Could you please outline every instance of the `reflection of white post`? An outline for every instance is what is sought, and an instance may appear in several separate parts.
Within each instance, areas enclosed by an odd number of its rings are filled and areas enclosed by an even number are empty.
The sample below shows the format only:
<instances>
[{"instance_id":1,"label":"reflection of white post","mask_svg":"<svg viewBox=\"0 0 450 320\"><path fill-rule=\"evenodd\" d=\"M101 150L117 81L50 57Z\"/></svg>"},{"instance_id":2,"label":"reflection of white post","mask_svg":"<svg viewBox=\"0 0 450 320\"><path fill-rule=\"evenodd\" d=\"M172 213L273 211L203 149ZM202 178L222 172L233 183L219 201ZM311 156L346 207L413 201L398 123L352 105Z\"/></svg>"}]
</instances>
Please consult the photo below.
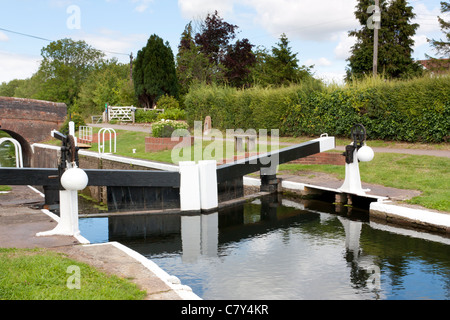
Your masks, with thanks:
<instances>
[{"instance_id":1,"label":"reflection of white post","mask_svg":"<svg viewBox=\"0 0 450 320\"><path fill-rule=\"evenodd\" d=\"M201 254L210 257L216 257L218 249L218 212L209 215L189 216L181 216L182 247L183 252L182 255L183 261L188 262L196 261Z\"/></svg>"},{"instance_id":2,"label":"reflection of white post","mask_svg":"<svg viewBox=\"0 0 450 320\"><path fill-rule=\"evenodd\" d=\"M359 252L360 248L360 238L362 227L362 222L354 221L353 221L339 217L338 217L341 223L343 224L345 232L346 238L346 243L345 241L346 248L354 253L356 257Z\"/></svg>"},{"instance_id":3,"label":"reflection of white post","mask_svg":"<svg viewBox=\"0 0 450 320\"><path fill-rule=\"evenodd\" d=\"M109 153L116 153L116 151L117 139L115 130L111 128L103 128L99 130L98 135L98 152L101 153L105 153L105 136L106 132L108 132L110 136L109 145ZM114 136L114 151L112 151L112 142Z\"/></svg>"},{"instance_id":4,"label":"reflection of white post","mask_svg":"<svg viewBox=\"0 0 450 320\"><path fill-rule=\"evenodd\" d=\"M23 168L23 159L22 148L20 144L17 140L10 138L1 138L0 141L0 145L1 145L6 142L10 142L14 145L15 149L16 167L19 168Z\"/></svg>"},{"instance_id":5,"label":"reflection of white post","mask_svg":"<svg viewBox=\"0 0 450 320\"><path fill-rule=\"evenodd\" d=\"M188 262L192 262L197 260L201 253L201 216L182 216L181 219L182 248L182 257L183 261Z\"/></svg>"},{"instance_id":6,"label":"reflection of white post","mask_svg":"<svg viewBox=\"0 0 450 320\"><path fill-rule=\"evenodd\" d=\"M218 213L217 212L207 215L202 215L201 220L201 239L202 243L201 247L203 255L210 257L216 257L218 250Z\"/></svg>"}]
</instances>

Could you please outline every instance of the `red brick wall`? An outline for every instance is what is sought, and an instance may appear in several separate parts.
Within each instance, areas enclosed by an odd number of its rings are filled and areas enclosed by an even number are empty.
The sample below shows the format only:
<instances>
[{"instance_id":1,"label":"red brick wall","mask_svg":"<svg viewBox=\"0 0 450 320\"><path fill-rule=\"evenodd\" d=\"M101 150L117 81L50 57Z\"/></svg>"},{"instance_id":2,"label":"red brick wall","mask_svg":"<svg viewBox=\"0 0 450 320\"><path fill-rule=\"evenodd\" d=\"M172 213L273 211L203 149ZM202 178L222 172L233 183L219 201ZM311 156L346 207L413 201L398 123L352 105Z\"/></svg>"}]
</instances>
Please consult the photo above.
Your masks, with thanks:
<instances>
[{"instance_id":1,"label":"red brick wall","mask_svg":"<svg viewBox=\"0 0 450 320\"><path fill-rule=\"evenodd\" d=\"M2 129L14 132L26 139L30 143L36 143L50 138L52 130L57 130L61 127L65 120L67 115L67 106L62 103L56 103L44 101L28 99L5 97L0 97L0 124Z\"/></svg>"},{"instance_id":2,"label":"red brick wall","mask_svg":"<svg viewBox=\"0 0 450 320\"><path fill-rule=\"evenodd\" d=\"M345 158L341 153L327 152L323 152L325 153L321 153L313 155L303 158L295 160L289 163L300 164L317 164L338 165L345 165Z\"/></svg>"},{"instance_id":3,"label":"red brick wall","mask_svg":"<svg viewBox=\"0 0 450 320\"><path fill-rule=\"evenodd\" d=\"M145 142L145 148L146 152L155 152L165 150L171 150L176 146L182 143L181 147L182 146L185 146L192 145L194 141L194 136L189 139L184 139L181 137L177 138L173 138L178 140L172 142L172 138L164 138L146 137Z\"/></svg>"}]
</instances>

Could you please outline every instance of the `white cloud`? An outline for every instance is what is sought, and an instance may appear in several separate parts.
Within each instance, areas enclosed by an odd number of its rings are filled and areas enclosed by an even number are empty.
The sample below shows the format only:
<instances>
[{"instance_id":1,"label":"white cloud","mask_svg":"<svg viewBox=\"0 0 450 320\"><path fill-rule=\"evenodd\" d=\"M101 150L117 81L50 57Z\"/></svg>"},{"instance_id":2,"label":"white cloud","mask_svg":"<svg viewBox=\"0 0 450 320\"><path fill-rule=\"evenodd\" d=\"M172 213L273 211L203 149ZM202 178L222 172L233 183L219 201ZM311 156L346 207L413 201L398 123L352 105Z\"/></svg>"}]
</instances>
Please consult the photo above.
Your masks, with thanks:
<instances>
[{"instance_id":1,"label":"white cloud","mask_svg":"<svg viewBox=\"0 0 450 320\"><path fill-rule=\"evenodd\" d=\"M4 42L9 40L9 37L4 33L0 31L0 41L3 41Z\"/></svg>"},{"instance_id":2,"label":"white cloud","mask_svg":"<svg viewBox=\"0 0 450 320\"><path fill-rule=\"evenodd\" d=\"M424 34L434 32L440 32L440 26L437 17L442 15L438 6L430 10L423 4L418 3L415 7L414 11L416 15L415 19L413 19L412 23L418 23L419 27L417 30L416 34Z\"/></svg>"},{"instance_id":3,"label":"white cloud","mask_svg":"<svg viewBox=\"0 0 450 320\"><path fill-rule=\"evenodd\" d=\"M414 37L413 35L414 45L413 50L415 51L420 47L426 44L428 44L428 39L426 35L415 35Z\"/></svg>"},{"instance_id":4,"label":"white cloud","mask_svg":"<svg viewBox=\"0 0 450 320\"><path fill-rule=\"evenodd\" d=\"M344 84L346 75L345 72L316 72L315 77L316 78L320 79L326 83L327 84L335 84L340 85Z\"/></svg>"},{"instance_id":5,"label":"white cloud","mask_svg":"<svg viewBox=\"0 0 450 320\"><path fill-rule=\"evenodd\" d=\"M340 60L345 60L350 57L351 53L351 48L355 43L357 38L353 37L349 37L347 32L341 32L336 38L340 40L339 41L338 45L334 48L335 57Z\"/></svg>"},{"instance_id":6,"label":"white cloud","mask_svg":"<svg viewBox=\"0 0 450 320\"><path fill-rule=\"evenodd\" d=\"M213 13L216 9L222 18L223 17L233 12L233 6L238 1L234 0L219 0L221 1L213 0L178 0L178 5L181 11L182 15L185 19L194 19L201 18L205 17L208 13Z\"/></svg>"},{"instance_id":7,"label":"white cloud","mask_svg":"<svg viewBox=\"0 0 450 320\"><path fill-rule=\"evenodd\" d=\"M328 59L324 57L320 57L322 58L314 59L308 59L305 63L306 66L314 65L315 66L328 66L332 65L332 62Z\"/></svg>"},{"instance_id":8,"label":"white cloud","mask_svg":"<svg viewBox=\"0 0 450 320\"><path fill-rule=\"evenodd\" d=\"M81 34L78 39L74 37L77 40L83 40L95 48L99 50L120 53L127 54L133 51L133 48L137 45L141 46L142 42L145 44L148 38L148 35L142 34L138 34L124 35L117 31L106 29L102 29L96 34ZM117 55L106 52L106 57L109 58L113 57L113 56L120 58L119 60L128 59L124 56L118 57Z\"/></svg>"},{"instance_id":9,"label":"white cloud","mask_svg":"<svg viewBox=\"0 0 450 320\"><path fill-rule=\"evenodd\" d=\"M33 56L19 55L15 53L12 53L0 51L0 83L4 82L8 82L14 79L24 79L29 78L38 70L41 58Z\"/></svg>"},{"instance_id":10,"label":"white cloud","mask_svg":"<svg viewBox=\"0 0 450 320\"><path fill-rule=\"evenodd\" d=\"M342 31L347 31L359 25L354 15L357 0L324 0L320 1L314 0L243 0L244 3L254 8L257 13L255 21L272 34L277 35L284 33L291 37L307 40L329 40L333 35Z\"/></svg>"},{"instance_id":11,"label":"white cloud","mask_svg":"<svg viewBox=\"0 0 450 320\"><path fill-rule=\"evenodd\" d=\"M207 13L217 10L222 17L232 13L235 6L239 5L242 12L244 5L248 10L246 17L250 12L254 24L258 25L276 37L285 32L289 37L307 40L328 40L333 34L352 29L359 25L354 15L357 0L301 0L243 0L239 1L235 0L178 0L178 5L184 18L189 19L202 17Z\"/></svg>"},{"instance_id":12,"label":"white cloud","mask_svg":"<svg viewBox=\"0 0 450 320\"><path fill-rule=\"evenodd\" d=\"M130 0L138 6L135 7L135 11L140 12L138 13L142 13L144 12L149 8L150 4L154 2L154 0ZM107 2L109 2L108 0Z\"/></svg>"}]
</instances>

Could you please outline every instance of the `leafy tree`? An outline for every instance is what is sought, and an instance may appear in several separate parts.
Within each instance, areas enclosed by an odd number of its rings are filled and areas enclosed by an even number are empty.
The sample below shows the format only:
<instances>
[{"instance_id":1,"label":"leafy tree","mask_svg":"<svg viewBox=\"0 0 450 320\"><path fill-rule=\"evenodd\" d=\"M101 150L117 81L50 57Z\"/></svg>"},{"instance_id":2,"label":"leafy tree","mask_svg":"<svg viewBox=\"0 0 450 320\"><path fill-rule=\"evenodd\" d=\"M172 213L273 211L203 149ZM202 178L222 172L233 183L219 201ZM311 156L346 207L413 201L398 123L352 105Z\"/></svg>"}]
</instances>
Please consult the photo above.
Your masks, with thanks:
<instances>
[{"instance_id":1,"label":"leafy tree","mask_svg":"<svg viewBox=\"0 0 450 320\"><path fill-rule=\"evenodd\" d=\"M296 80L297 80L296 73L298 68L298 64L297 53L293 53L289 45L289 41L285 34L281 34L280 41L281 42L277 43L277 47L272 47L272 56L270 56L267 62L269 67L272 71L275 83L280 84L287 84Z\"/></svg>"},{"instance_id":2,"label":"leafy tree","mask_svg":"<svg viewBox=\"0 0 450 320\"><path fill-rule=\"evenodd\" d=\"M379 31L378 69L388 78L402 78L416 76L422 74L422 67L412 59L412 48L414 44L413 37L419 25L410 23L415 16L412 7L407 5L407 0L394 0L389 2L386 0L380 0L381 18L381 27ZM373 1L369 0L359 0L356 8L355 15L362 27L360 30L349 31L349 35L358 38L355 44L352 48L352 55L348 60L349 64L347 71L347 80L354 78L360 78L371 74L373 69L374 31L368 27L369 18L373 13L367 13L369 6L373 5Z\"/></svg>"},{"instance_id":3,"label":"leafy tree","mask_svg":"<svg viewBox=\"0 0 450 320\"><path fill-rule=\"evenodd\" d=\"M183 93L187 93L189 86L193 83L197 82L214 83L218 84L226 82L234 86L240 86L248 84L248 76L250 72L250 66L254 63L255 59L249 39L238 40L233 44L230 42L235 39L237 26L225 22L215 10L215 14L208 14L204 22L200 24L199 32L193 37L193 33L192 22L187 25L181 37L177 59L177 73L183 88Z\"/></svg>"},{"instance_id":4,"label":"leafy tree","mask_svg":"<svg viewBox=\"0 0 450 320\"><path fill-rule=\"evenodd\" d=\"M287 85L291 83L296 83L312 78L310 70L313 67L299 66L299 61L297 57L298 53L293 53L292 49L289 45L289 41L285 34L282 34L279 41L274 48L273 46L270 54L266 48L258 48L255 55L256 59L256 64L252 71L253 80L256 84L265 85Z\"/></svg>"},{"instance_id":5,"label":"leafy tree","mask_svg":"<svg viewBox=\"0 0 450 320\"><path fill-rule=\"evenodd\" d=\"M78 109L77 111L83 114L94 114L102 112L106 102L111 105L124 106L137 105L137 101L134 92L134 88L129 79L129 64L124 64L118 63L117 58L103 63L94 71L90 75L82 85L77 102Z\"/></svg>"},{"instance_id":6,"label":"leafy tree","mask_svg":"<svg viewBox=\"0 0 450 320\"><path fill-rule=\"evenodd\" d=\"M200 51L208 57L212 63L219 64L223 58L227 50L228 45L231 40L235 39L236 36L235 31L238 27L236 25L232 25L226 22L219 16L217 11L212 15L208 14L203 24L202 23L200 32L195 35L195 43L200 47Z\"/></svg>"},{"instance_id":7,"label":"leafy tree","mask_svg":"<svg viewBox=\"0 0 450 320\"><path fill-rule=\"evenodd\" d=\"M161 38L154 34L149 39L146 46L139 51L135 63L133 74L133 79L136 96L141 104L149 108L155 106L158 98L166 94L176 97L179 95L179 90L173 53L167 41L165 44Z\"/></svg>"},{"instance_id":8,"label":"leafy tree","mask_svg":"<svg viewBox=\"0 0 450 320\"><path fill-rule=\"evenodd\" d=\"M180 86L180 94L186 94L193 83L209 83L207 84L222 82L224 77L222 69L218 66L213 64L204 53L200 51L200 47L195 42L193 36L192 23L189 23L182 34L179 47L178 45L177 62L177 66L176 70L178 79Z\"/></svg>"},{"instance_id":9,"label":"leafy tree","mask_svg":"<svg viewBox=\"0 0 450 320\"><path fill-rule=\"evenodd\" d=\"M40 99L58 102L65 102L70 108L77 97L82 84L99 63L103 61L104 54L100 51L90 46L85 41L74 41L70 39L63 39L51 43L40 51L43 58L37 76L42 81L40 89L36 96Z\"/></svg>"},{"instance_id":10,"label":"leafy tree","mask_svg":"<svg viewBox=\"0 0 450 320\"><path fill-rule=\"evenodd\" d=\"M438 54L444 58L450 58L450 21L446 21L440 17L437 17L442 30L445 35L445 39L443 40L427 39L434 48ZM446 13L450 12L450 2L440 2L441 6L441 13Z\"/></svg>"},{"instance_id":11,"label":"leafy tree","mask_svg":"<svg viewBox=\"0 0 450 320\"><path fill-rule=\"evenodd\" d=\"M238 40L234 45L229 45L227 53L223 59L223 64L226 69L225 74L226 78L230 84L236 87L245 86L249 86L250 82L250 78L249 77L251 70L250 71L251 66L255 64L256 58L252 51L253 44L252 46L247 38L242 40Z\"/></svg>"},{"instance_id":12,"label":"leafy tree","mask_svg":"<svg viewBox=\"0 0 450 320\"><path fill-rule=\"evenodd\" d=\"M24 85L24 82L28 80L26 80L15 79L8 82L9 83L3 82L0 86L0 96L10 97L14 97L17 89L18 88Z\"/></svg>"}]
</instances>

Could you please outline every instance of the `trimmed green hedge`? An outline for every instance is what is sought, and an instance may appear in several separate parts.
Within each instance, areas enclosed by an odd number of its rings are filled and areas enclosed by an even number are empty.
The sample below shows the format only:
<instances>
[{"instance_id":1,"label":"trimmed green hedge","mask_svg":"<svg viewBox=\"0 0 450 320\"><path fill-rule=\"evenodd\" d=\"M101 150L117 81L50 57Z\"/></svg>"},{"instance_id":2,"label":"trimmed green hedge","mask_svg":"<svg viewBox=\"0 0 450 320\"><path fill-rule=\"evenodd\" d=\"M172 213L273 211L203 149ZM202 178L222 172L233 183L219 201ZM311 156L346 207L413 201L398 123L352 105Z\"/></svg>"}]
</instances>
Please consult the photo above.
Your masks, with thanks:
<instances>
[{"instance_id":1,"label":"trimmed green hedge","mask_svg":"<svg viewBox=\"0 0 450 320\"><path fill-rule=\"evenodd\" d=\"M202 86L191 88L185 99L185 103L188 122L192 125L195 120L204 120L208 114L212 117L213 127L221 129L235 128L250 129L280 129L280 134L286 136L316 136L326 132L330 135L348 137L354 124L361 123L366 127L370 139L395 140L413 142L437 142L450 141L450 76L433 78L427 77L404 81L396 81L368 80L343 87L328 87L309 84L278 88L254 88L242 90L228 87Z\"/></svg>"}]
</instances>

